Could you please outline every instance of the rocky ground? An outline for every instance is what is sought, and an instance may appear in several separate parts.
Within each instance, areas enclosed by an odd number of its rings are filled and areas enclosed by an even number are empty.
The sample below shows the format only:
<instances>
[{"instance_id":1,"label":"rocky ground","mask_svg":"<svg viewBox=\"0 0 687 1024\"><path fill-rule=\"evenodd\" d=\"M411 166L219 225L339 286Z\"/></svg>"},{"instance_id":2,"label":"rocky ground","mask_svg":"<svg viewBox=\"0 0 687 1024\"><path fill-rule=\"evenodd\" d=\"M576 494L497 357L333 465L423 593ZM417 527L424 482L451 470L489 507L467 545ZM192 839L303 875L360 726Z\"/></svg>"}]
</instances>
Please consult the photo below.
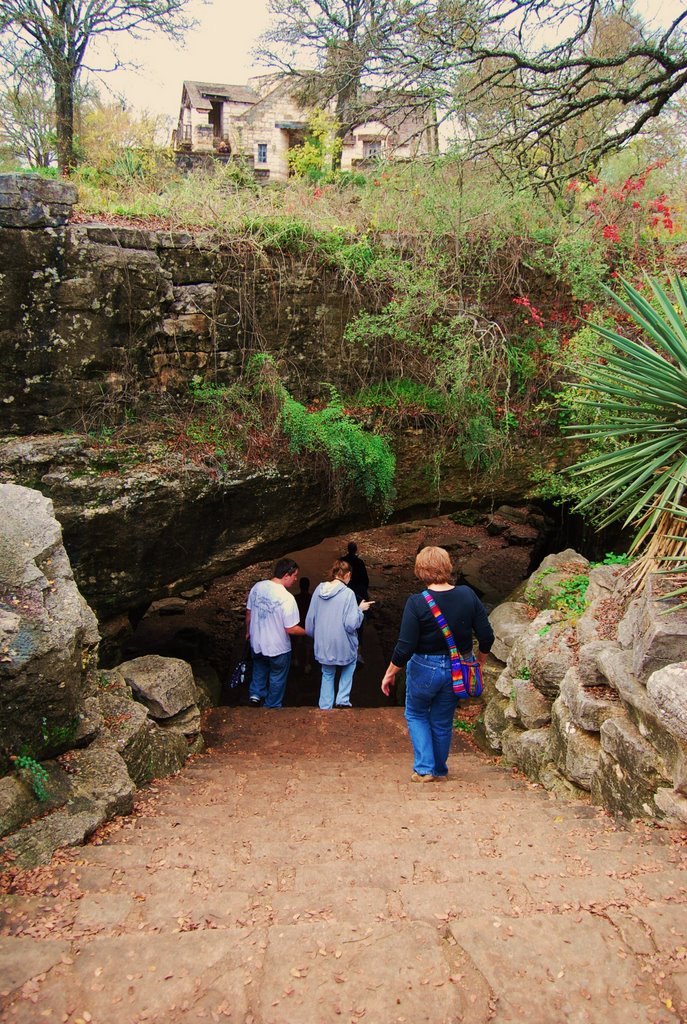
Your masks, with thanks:
<instances>
[{"instance_id":1,"label":"rocky ground","mask_svg":"<svg viewBox=\"0 0 687 1024\"><path fill-rule=\"evenodd\" d=\"M400 707L323 712L311 708L259 709L224 707L207 713L208 750L174 778L154 785L141 796L135 816L105 826L86 847L60 853L49 867L4 876L0 942L0 1020L5 1024L35 1024L38 1020L79 1024L137 1024L227 1020L244 1024L404 1024L467 1024L527 1022L531 1024L671 1024L687 1014L685 839L676 832L621 824L589 805L559 801L457 740L447 783L413 784L408 740Z\"/></svg>"}]
</instances>

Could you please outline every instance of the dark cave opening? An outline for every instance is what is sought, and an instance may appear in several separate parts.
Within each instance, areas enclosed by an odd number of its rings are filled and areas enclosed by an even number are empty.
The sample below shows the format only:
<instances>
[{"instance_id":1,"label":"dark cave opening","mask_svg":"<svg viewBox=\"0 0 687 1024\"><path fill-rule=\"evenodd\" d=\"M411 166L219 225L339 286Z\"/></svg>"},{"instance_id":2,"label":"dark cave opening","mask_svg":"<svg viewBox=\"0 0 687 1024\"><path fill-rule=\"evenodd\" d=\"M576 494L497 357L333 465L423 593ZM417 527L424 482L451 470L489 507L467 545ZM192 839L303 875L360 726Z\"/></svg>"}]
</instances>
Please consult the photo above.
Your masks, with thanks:
<instances>
[{"instance_id":1,"label":"dark cave opening","mask_svg":"<svg viewBox=\"0 0 687 1024\"><path fill-rule=\"evenodd\" d=\"M592 560L602 558L607 551L626 550L628 539L618 530L596 531L565 507L540 502L510 511L524 519L523 509L539 525L532 538L512 537L508 543L494 529L494 514L474 509L433 509L426 518L415 508L413 519L399 518L387 524L327 538L311 546L282 552L298 561L301 576L310 578L310 590L329 576L330 564L345 551L347 541L354 538L367 565L374 606L367 615L361 646L363 659L354 676L352 703L358 707L379 707L389 703L380 690L380 682L394 646L405 600L418 587L413 575L414 554L427 542L447 547L455 562L458 581L472 585L489 609L504 599L537 567L545 555L571 546ZM245 700L245 692L227 690L227 684L233 667L242 655L245 630L245 601L251 586L259 579L271 577L274 559L245 567L230 576L216 578L202 586L133 610L130 631L100 660L105 668L150 653L189 661L197 674L213 676L218 701L227 705ZM314 662L309 640L295 644L284 706L318 706L320 667Z\"/></svg>"}]
</instances>

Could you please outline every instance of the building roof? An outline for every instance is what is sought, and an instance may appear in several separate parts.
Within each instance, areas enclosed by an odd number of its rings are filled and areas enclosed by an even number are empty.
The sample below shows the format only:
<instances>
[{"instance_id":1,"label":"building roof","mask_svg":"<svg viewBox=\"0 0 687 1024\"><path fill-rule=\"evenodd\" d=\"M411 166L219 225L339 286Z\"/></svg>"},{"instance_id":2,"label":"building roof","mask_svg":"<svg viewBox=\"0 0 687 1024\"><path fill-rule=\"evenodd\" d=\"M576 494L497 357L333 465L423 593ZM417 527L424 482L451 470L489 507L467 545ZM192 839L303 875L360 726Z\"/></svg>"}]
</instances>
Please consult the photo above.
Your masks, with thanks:
<instances>
[{"instance_id":1,"label":"building roof","mask_svg":"<svg viewBox=\"0 0 687 1024\"><path fill-rule=\"evenodd\" d=\"M187 94L190 102L196 110L211 110L211 105L209 97L226 101L253 104L259 101L260 97L253 89L246 85L236 85L221 83L215 83L188 81L184 81L183 87Z\"/></svg>"}]
</instances>

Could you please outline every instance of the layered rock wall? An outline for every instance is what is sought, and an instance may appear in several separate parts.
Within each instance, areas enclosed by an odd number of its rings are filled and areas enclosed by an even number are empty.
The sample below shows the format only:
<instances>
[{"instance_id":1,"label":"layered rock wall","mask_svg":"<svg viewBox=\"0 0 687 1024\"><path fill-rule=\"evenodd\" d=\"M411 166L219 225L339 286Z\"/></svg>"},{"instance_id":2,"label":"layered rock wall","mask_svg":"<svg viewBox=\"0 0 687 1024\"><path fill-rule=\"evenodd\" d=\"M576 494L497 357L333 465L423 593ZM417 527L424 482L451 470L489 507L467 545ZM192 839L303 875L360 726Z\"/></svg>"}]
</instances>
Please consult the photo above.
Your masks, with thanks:
<instances>
[{"instance_id":1,"label":"layered rock wall","mask_svg":"<svg viewBox=\"0 0 687 1024\"><path fill-rule=\"evenodd\" d=\"M611 811L630 817L687 821L687 613L660 599L656 577L650 577L640 594L627 604L626 590L619 572L608 566L591 568L587 560L571 550L547 558L522 589L521 599L503 603L490 615L497 639L493 650L507 665L495 680L495 689L486 707L482 730L485 744L546 788L588 798Z\"/></svg>"},{"instance_id":2,"label":"layered rock wall","mask_svg":"<svg viewBox=\"0 0 687 1024\"><path fill-rule=\"evenodd\" d=\"M77 589L50 501L36 491L9 484L0 485L0 798L0 858L27 866L48 860L56 847L79 843L107 819L130 810L136 785L180 769L189 755L203 748L198 701L206 702L196 687L191 667L183 661L151 656L120 665L116 671L106 672L97 669L99 635L95 617Z\"/></svg>"},{"instance_id":3,"label":"layered rock wall","mask_svg":"<svg viewBox=\"0 0 687 1024\"><path fill-rule=\"evenodd\" d=\"M326 380L340 387L351 372L351 356L342 351L342 335L355 305L342 280L324 264L275 252L267 259L262 249L243 236L222 243L184 233L67 222L77 194L72 186L25 175L0 175L0 395L0 433L26 434L100 424L109 411L117 422L127 409L157 402L165 393L188 395L191 379L198 374L225 385L238 377L251 353L268 351L279 361L286 387L301 395Z\"/></svg>"}]
</instances>

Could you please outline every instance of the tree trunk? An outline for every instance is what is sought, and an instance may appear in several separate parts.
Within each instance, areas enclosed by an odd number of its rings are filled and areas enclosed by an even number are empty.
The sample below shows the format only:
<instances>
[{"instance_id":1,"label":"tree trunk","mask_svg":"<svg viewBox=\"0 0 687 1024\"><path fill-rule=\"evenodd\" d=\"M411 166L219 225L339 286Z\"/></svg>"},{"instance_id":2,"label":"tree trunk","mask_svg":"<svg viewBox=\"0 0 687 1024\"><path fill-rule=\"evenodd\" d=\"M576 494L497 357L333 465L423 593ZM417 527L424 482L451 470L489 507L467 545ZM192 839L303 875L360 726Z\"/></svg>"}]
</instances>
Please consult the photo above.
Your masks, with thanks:
<instances>
[{"instance_id":1,"label":"tree trunk","mask_svg":"<svg viewBox=\"0 0 687 1024\"><path fill-rule=\"evenodd\" d=\"M336 136L343 144L343 139L353 127L351 109L357 95L358 83L349 81L337 92L335 114L337 124ZM343 145L335 149L332 161L332 171L340 170Z\"/></svg>"},{"instance_id":2,"label":"tree trunk","mask_svg":"<svg viewBox=\"0 0 687 1024\"><path fill-rule=\"evenodd\" d=\"M59 173L63 176L69 176L76 165L76 155L74 151L74 76L69 68L59 68L55 76L56 141Z\"/></svg>"}]
</instances>

